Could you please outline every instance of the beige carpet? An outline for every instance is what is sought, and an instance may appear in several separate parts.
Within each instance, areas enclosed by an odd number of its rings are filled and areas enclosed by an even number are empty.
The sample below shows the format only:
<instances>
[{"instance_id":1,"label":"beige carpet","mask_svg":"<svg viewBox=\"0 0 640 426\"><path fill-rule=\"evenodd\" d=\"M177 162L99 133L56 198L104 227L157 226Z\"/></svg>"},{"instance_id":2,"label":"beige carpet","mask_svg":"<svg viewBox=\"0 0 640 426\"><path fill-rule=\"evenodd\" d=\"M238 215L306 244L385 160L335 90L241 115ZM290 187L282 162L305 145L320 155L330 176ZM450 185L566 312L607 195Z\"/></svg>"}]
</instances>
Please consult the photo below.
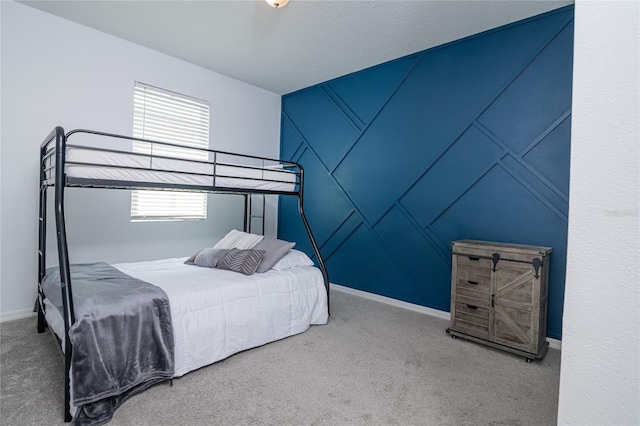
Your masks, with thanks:
<instances>
[{"instance_id":1,"label":"beige carpet","mask_svg":"<svg viewBox=\"0 0 640 426\"><path fill-rule=\"evenodd\" d=\"M175 380L174 385L160 384L128 400L116 412L110 425L550 425L556 423L560 360L560 351L550 350L543 360L528 364L522 358L459 339L453 339L445 333L447 321L340 292L335 290L332 294L332 316L328 325L312 327L305 333L244 352ZM0 384L1 388L0 425L48 425L63 424L63 362L49 333L36 334L34 318L0 323Z\"/></svg>"}]
</instances>

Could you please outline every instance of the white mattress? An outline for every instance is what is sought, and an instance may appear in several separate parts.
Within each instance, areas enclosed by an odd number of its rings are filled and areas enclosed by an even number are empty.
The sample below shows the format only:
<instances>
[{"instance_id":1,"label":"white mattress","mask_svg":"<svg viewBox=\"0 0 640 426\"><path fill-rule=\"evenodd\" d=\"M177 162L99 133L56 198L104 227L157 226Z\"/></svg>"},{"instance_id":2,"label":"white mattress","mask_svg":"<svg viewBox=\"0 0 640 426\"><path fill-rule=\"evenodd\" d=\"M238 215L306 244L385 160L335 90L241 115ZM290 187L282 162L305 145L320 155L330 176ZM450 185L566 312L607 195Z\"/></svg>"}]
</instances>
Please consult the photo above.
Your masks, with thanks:
<instances>
[{"instance_id":1,"label":"white mattress","mask_svg":"<svg viewBox=\"0 0 640 426\"><path fill-rule=\"evenodd\" d=\"M301 266L281 271L270 270L264 273L247 276L234 272L183 264L186 258L179 258L145 262L117 264L111 265L129 275L162 288L169 297L175 341L175 376L179 377L191 371L223 359L235 353L303 332L312 324L325 324L328 320L327 298L322 275L318 268L310 266ZM64 326L59 311L46 301L46 320L59 337L64 335Z\"/></svg>"},{"instance_id":2,"label":"white mattress","mask_svg":"<svg viewBox=\"0 0 640 426\"><path fill-rule=\"evenodd\" d=\"M189 185L224 188L252 189L294 192L297 179L296 173L277 167L246 168L240 165L228 164L221 164L203 163L178 159L150 158L123 152L98 151L80 147L67 147L66 156L67 163L80 162L93 165L66 164L66 172L68 177L113 181L123 181ZM129 169L123 167L135 167L146 168L146 170Z\"/></svg>"}]
</instances>

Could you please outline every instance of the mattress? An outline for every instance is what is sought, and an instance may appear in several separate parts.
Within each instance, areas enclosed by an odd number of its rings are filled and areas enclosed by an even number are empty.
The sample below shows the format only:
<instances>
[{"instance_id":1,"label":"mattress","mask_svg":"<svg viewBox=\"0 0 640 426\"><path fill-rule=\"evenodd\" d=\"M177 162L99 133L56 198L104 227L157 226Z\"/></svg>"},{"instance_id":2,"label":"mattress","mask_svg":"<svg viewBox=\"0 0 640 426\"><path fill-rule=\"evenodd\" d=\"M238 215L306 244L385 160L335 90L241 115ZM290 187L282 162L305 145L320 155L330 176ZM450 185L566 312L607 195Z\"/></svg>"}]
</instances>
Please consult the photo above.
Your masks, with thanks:
<instances>
[{"instance_id":1,"label":"mattress","mask_svg":"<svg viewBox=\"0 0 640 426\"><path fill-rule=\"evenodd\" d=\"M312 266L299 266L281 271L271 270L264 273L247 276L235 272L184 264L185 258L176 258L148 262L126 263L112 265L124 273L162 288L169 297L175 342L175 378L191 371L223 359L235 353L303 332L313 324L325 324L328 320L328 311L326 291L320 270ZM45 299L47 323L60 338L64 338L64 325L60 312Z\"/></svg>"},{"instance_id":2,"label":"mattress","mask_svg":"<svg viewBox=\"0 0 640 426\"><path fill-rule=\"evenodd\" d=\"M209 161L152 157L119 151L102 151L84 147L68 146L66 153L66 173L69 178L89 179L97 181L155 183L196 186L209 188L252 189L267 191L295 192L298 174L278 166L264 166L214 163Z\"/></svg>"}]
</instances>

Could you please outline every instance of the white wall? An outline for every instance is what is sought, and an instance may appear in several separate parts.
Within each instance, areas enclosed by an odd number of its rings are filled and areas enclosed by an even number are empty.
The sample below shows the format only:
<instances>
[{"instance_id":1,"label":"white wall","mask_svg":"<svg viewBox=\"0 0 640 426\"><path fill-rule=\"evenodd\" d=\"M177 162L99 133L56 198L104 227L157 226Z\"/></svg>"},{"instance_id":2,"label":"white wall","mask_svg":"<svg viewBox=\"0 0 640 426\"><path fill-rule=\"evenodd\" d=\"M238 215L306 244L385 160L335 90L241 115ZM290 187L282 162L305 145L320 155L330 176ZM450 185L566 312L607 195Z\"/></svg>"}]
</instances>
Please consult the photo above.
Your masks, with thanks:
<instances>
[{"instance_id":1,"label":"white wall","mask_svg":"<svg viewBox=\"0 0 640 426\"><path fill-rule=\"evenodd\" d=\"M640 312L639 177L640 162L639 103L640 96L639 79L639 29L640 7L637 1L617 2L578 0L575 6L575 38L570 199L567 276L566 280L558 423L588 425L640 425Z\"/></svg>"},{"instance_id":2,"label":"white wall","mask_svg":"<svg viewBox=\"0 0 640 426\"><path fill-rule=\"evenodd\" d=\"M0 223L2 223L2 206L1 202L2 186L2 176L1 169L0 167ZM0 285L0 289L2 288L2 276L1 272L3 268L2 267L2 244L0 243ZM1 167L2 161L2 146L1 142L2 126L2 120L0 119L0 166ZM2 31L0 31L0 70L2 70L2 57L1 53L2 39ZM2 95L1 72L0 73L0 100ZM0 7L0 25L2 21L2 7ZM2 226L0 225L0 241L2 241ZM0 117L2 117L2 102L0 102ZM0 290L0 305L1 307L2 296L2 292ZM0 313L0 321L2 317Z\"/></svg>"},{"instance_id":3,"label":"white wall","mask_svg":"<svg viewBox=\"0 0 640 426\"><path fill-rule=\"evenodd\" d=\"M0 319L4 320L28 314L35 300L37 276L38 168L39 144L57 124L67 129L86 128L131 135L132 131L133 97L134 80L210 101L211 108L211 148L272 157L279 155L280 96L193 65L17 3L1 1L1 69L2 106L0 204L2 213L0 221L1 243ZM209 197L209 217L206 221L186 222L130 223L130 196L128 191L71 189L66 192L68 235L72 262L106 261L110 263L189 255L197 249L212 245L231 228L242 226L242 197L226 195ZM275 235L277 205L271 202L267 234ZM48 262L56 261L54 245L50 245ZM53 230L54 222L50 214L49 230Z\"/></svg>"}]
</instances>

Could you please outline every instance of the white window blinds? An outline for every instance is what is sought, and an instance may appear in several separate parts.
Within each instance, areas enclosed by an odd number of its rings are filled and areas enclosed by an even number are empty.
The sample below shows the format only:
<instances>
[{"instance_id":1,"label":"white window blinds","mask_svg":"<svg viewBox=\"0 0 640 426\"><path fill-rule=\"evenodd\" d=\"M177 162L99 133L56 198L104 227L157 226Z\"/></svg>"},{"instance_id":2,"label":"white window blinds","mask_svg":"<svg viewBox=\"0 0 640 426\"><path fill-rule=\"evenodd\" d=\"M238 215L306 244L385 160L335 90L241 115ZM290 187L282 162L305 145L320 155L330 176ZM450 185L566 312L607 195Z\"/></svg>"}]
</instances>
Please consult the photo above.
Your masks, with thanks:
<instances>
[{"instance_id":1,"label":"white window blinds","mask_svg":"<svg viewBox=\"0 0 640 426\"><path fill-rule=\"evenodd\" d=\"M209 148L209 121L210 113L208 102L186 96L136 82L134 86L134 105L133 136L141 138L173 143L192 147ZM162 220L181 220L206 219L207 193L140 190L133 190L131 198L131 221ZM150 154L152 149L154 155L164 155L183 158L208 160L208 152L160 145L134 141L132 151Z\"/></svg>"}]
</instances>

